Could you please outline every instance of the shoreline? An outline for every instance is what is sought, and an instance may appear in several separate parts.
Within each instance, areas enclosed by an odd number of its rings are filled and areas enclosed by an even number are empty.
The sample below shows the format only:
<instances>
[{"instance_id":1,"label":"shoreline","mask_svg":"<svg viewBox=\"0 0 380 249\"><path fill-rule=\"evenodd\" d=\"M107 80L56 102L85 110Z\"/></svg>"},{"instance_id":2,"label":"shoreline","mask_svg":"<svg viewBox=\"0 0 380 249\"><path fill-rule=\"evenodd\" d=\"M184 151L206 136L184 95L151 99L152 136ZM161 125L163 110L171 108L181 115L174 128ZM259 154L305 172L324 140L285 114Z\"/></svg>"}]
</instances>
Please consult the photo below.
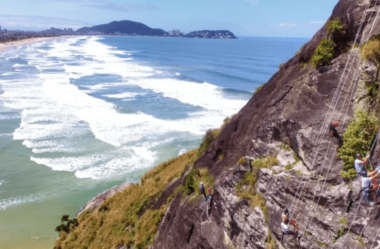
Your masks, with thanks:
<instances>
[{"instance_id":1,"label":"shoreline","mask_svg":"<svg viewBox=\"0 0 380 249\"><path fill-rule=\"evenodd\" d=\"M21 40L15 41L11 41L3 43L0 43L0 53L8 50L15 47L20 46L32 44L40 42L53 40L62 38L66 38L69 36L57 36L53 37L43 37L29 38Z\"/></svg>"}]
</instances>

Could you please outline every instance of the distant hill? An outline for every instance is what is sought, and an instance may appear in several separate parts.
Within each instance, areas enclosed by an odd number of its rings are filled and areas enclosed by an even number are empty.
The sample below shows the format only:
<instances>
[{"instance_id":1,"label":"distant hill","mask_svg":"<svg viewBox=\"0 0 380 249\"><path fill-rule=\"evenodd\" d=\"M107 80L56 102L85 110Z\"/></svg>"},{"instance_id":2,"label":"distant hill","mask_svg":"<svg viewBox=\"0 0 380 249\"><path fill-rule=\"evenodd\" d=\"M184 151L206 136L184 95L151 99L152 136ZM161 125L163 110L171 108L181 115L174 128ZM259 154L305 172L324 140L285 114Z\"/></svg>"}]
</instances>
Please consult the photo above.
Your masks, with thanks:
<instances>
[{"instance_id":1,"label":"distant hill","mask_svg":"<svg viewBox=\"0 0 380 249\"><path fill-rule=\"evenodd\" d=\"M117 33L124 34L150 36L161 36L168 35L168 33L161 29L153 29L144 24L137 22L125 20L126 21L114 21L110 23L106 24L99 25L91 27L85 27L78 30L76 31L79 33L86 33L97 32L107 34L115 34Z\"/></svg>"},{"instance_id":2,"label":"distant hill","mask_svg":"<svg viewBox=\"0 0 380 249\"><path fill-rule=\"evenodd\" d=\"M189 33L185 35L185 37L192 38L199 38L218 39L238 39L233 33L227 30L214 30L216 31L208 30L204 30L200 31L194 31Z\"/></svg>"}]
</instances>

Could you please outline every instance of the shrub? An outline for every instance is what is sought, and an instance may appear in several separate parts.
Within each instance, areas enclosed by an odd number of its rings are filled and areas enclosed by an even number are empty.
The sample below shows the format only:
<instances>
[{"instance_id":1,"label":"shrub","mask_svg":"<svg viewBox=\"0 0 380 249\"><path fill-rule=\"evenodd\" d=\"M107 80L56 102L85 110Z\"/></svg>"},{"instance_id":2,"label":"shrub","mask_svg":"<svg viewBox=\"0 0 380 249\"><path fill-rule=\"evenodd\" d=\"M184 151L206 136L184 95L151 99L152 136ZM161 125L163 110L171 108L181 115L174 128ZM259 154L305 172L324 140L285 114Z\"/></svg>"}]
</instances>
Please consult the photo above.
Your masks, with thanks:
<instances>
[{"instance_id":1,"label":"shrub","mask_svg":"<svg viewBox=\"0 0 380 249\"><path fill-rule=\"evenodd\" d=\"M290 164L285 166L285 170L291 170L293 167L294 166Z\"/></svg>"},{"instance_id":2,"label":"shrub","mask_svg":"<svg viewBox=\"0 0 380 249\"><path fill-rule=\"evenodd\" d=\"M279 160L278 162L277 158L275 154L263 157L261 157L251 162L251 164L253 167L266 168L270 168L274 166L279 164Z\"/></svg>"},{"instance_id":3,"label":"shrub","mask_svg":"<svg viewBox=\"0 0 380 249\"><path fill-rule=\"evenodd\" d=\"M373 81L375 82L371 82L370 85L369 83L367 88L368 94L368 95L372 97L372 98L377 96L378 94L379 85L378 81Z\"/></svg>"},{"instance_id":4,"label":"shrub","mask_svg":"<svg viewBox=\"0 0 380 249\"><path fill-rule=\"evenodd\" d=\"M343 146L339 149L338 156L343 160L344 166L344 171L341 172L342 177L347 179L356 177L356 172L354 168L355 153L360 153L365 154L370 148L371 144L376 132L380 128L375 118L368 115L363 112L358 111L355 118L351 121L343 135L344 141Z\"/></svg>"},{"instance_id":5,"label":"shrub","mask_svg":"<svg viewBox=\"0 0 380 249\"><path fill-rule=\"evenodd\" d=\"M262 90L264 86L266 83L266 82L262 83L260 86L256 87L254 94L255 93L256 93Z\"/></svg>"},{"instance_id":6,"label":"shrub","mask_svg":"<svg viewBox=\"0 0 380 249\"><path fill-rule=\"evenodd\" d=\"M67 233L67 234L71 232L71 230L72 230L79 225L78 220L75 218L71 220L69 219L69 215L66 215L66 214L61 217L61 224L55 228L55 231L59 233L63 232Z\"/></svg>"},{"instance_id":7,"label":"shrub","mask_svg":"<svg viewBox=\"0 0 380 249\"><path fill-rule=\"evenodd\" d=\"M318 45L313 54L311 58L311 59L310 63L315 67L325 66L329 64L333 58L334 58L335 54L334 50L336 45L334 41L326 39L323 39Z\"/></svg>"},{"instance_id":8,"label":"shrub","mask_svg":"<svg viewBox=\"0 0 380 249\"><path fill-rule=\"evenodd\" d=\"M194 180L194 176L199 174L199 170L197 169L192 169L188 175L185 180L185 193L188 195L192 194L195 190L194 186L195 182Z\"/></svg>"},{"instance_id":9,"label":"shrub","mask_svg":"<svg viewBox=\"0 0 380 249\"><path fill-rule=\"evenodd\" d=\"M199 148L198 155L199 158L208 148L212 142L216 137L214 134L215 133L211 130L208 130L205 135Z\"/></svg>"},{"instance_id":10,"label":"shrub","mask_svg":"<svg viewBox=\"0 0 380 249\"><path fill-rule=\"evenodd\" d=\"M327 29L327 35L333 39L333 40L337 40L340 36L344 35L345 33L344 25L342 24L341 19L337 17L332 20L330 20L327 24L326 31Z\"/></svg>"},{"instance_id":11,"label":"shrub","mask_svg":"<svg viewBox=\"0 0 380 249\"><path fill-rule=\"evenodd\" d=\"M279 70L283 69L283 68L285 64L286 63L282 63L280 64L279 65Z\"/></svg>"},{"instance_id":12,"label":"shrub","mask_svg":"<svg viewBox=\"0 0 380 249\"><path fill-rule=\"evenodd\" d=\"M344 225L348 224L347 223L347 218L345 217L341 217L339 220L340 223Z\"/></svg>"},{"instance_id":13,"label":"shrub","mask_svg":"<svg viewBox=\"0 0 380 249\"><path fill-rule=\"evenodd\" d=\"M365 60L371 60L377 64L378 65L379 65L380 59L380 40L378 39L373 39L369 41L361 46L360 50L361 54L361 57Z\"/></svg>"},{"instance_id":14,"label":"shrub","mask_svg":"<svg viewBox=\"0 0 380 249\"><path fill-rule=\"evenodd\" d=\"M223 160L225 158L224 154L220 154L219 156L219 160Z\"/></svg>"},{"instance_id":15,"label":"shrub","mask_svg":"<svg viewBox=\"0 0 380 249\"><path fill-rule=\"evenodd\" d=\"M244 157L242 157L238 160L238 164L244 164L245 160Z\"/></svg>"}]
</instances>

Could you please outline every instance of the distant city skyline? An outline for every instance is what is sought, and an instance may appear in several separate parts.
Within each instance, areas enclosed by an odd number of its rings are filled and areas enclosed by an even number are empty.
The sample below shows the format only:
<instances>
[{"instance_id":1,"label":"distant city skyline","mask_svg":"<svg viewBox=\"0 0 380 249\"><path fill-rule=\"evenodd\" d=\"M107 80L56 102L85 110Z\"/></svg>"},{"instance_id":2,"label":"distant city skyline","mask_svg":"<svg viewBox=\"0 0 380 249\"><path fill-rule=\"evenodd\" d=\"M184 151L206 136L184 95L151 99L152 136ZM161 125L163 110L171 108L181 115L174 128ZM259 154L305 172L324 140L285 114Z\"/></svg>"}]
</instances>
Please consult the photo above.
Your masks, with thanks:
<instances>
[{"instance_id":1,"label":"distant city skyline","mask_svg":"<svg viewBox=\"0 0 380 249\"><path fill-rule=\"evenodd\" d=\"M155 1L151 0L136 0L132 1L122 0L15 0L13 1L3 1L0 5L0 25L3 29L14 30L45 30L51 27L60 28L70 28L77 29L82 27L108 23L112 21L129 20L143 23L153 28L161 28L167 31L176 30L187 32L204 29L213 30L227 29L239 36L312 37L316 31L320 29L330 15L338 0L224 0L194 0L190 1L166 0Z\"/></svg>"}]
</instances>

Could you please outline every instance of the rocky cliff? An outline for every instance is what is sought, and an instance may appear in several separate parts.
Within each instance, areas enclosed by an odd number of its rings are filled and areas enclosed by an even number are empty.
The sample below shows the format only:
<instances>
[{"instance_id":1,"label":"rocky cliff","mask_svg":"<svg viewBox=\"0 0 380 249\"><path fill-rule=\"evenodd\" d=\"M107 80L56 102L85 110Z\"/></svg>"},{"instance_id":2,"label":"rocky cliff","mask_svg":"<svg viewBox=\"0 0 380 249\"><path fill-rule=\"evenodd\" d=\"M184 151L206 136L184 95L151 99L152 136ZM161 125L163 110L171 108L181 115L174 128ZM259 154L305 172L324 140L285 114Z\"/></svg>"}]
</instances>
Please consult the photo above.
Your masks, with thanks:
<instances>
[{"instance_id":1,"label":"rocky cliff","mask_svg":"<svg viewBox=\"0 0 380 249\"><path fill-rule=\"evenodd\" d=\"M356 110L379 114L378 90L376 97L367 93L368 78L376 77L378 70L374 62L361 60L360 49L354 43L363 44L380 33L380 19L377 14L380 9L380 2L365 0L340 0L329 20L339 18L345 28L336 44L334 58L329 64L315 68L308 64L318 45L330 33L326 24L301 51L281 68L260 91L256 93L244 108L219 130L208 133L200 149L199 156L195 163L189 165L159 194L139 212L140 218L147 208L161 209L166 202L164 215L158 220L158 230L150 245L120 239L117 245L105 246L91 241L87 248L143 248L160 249L181 248L196 249L275 248L380 248L379 224L380 211L379 206L361 201L360 180L345 181L340 174L344 162L336 156L338 141L330 138L328 127L329 121L336 120L340 122L339 132L344 132ZM205 201L199 193L188 191L193 174L203 177L196 169L207 171L214 181L208 181L208 186L213 188L212 199ZM290 208L292 218L296 219L301 228L298 232L292 228L281 244L281 214L284 208ZM377 146L371 161L380 163L380 146ZM78 234L83 233L83 227L72 231Z\"/></svg>"}]
</instances>

